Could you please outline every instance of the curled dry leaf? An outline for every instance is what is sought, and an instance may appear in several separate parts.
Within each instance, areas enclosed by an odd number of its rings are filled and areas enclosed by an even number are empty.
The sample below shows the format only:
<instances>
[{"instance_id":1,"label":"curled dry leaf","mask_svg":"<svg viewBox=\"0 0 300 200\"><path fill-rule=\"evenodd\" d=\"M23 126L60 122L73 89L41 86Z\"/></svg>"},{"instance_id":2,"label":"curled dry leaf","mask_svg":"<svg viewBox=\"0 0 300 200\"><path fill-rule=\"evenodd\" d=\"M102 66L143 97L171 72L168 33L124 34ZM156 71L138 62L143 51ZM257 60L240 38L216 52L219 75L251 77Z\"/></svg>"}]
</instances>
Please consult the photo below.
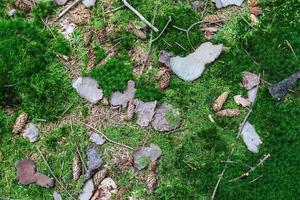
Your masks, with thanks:
<instances>
[{"instance_id":1,"label":"curled dry leaf","mask_svg":"<svg viewBox=\"0 0 300 200\"><path fill-rule=\"evenodd\" d=\"M134 103L136 105L135 112L138 115L137 124L143 127L147 127L150 123L152 120L155 113L155 110L157 102L156 101L152 102L144 102L139 100L135 100Z\"/></svg>"},{"instance_id":2,"label":"curled dry leaf","mask_svg":"<svg viewBox=\"0 0 300 200\"><path fill-rule=\"evenodd\" d=\"M87 172L85 176L87 180L88 179L95 174L96 170L102 166L103 162L103 161L100 154L97 149L97 145L96 144L92 144L88 149L86 154L87 154L88 161L87 164Z\"/></svg>"},{"instance_id":3,"label":"curled dry leaf","mask_svg":"<svg viewBox=\"0 0 300 200\"><path fill-rule=\"evenodd\" d=\"M251 105L251 101L245 98L240 95L236 95L235 97L234 95L234 100L238 105L242 105L244 107L249 107Z\"/></svg>"},{"instance_id":4,"label":"curled dry leaf","mask_svg":"<svg viewBox=\"0 0 300 200\"><path fill-rule=\"evenodd\" d=\"M216 112L221 110L228 97L229 93L230 92L223 92L215 101L213 106L213 110Z\"/></svg>"},{"instance_id":5,"label":"curled dry leaf","mask_svg":"<svg viewBox=\"0 0 300 200\"><path fill-rule=\"evenodd\" d=\"M78 196L79 200L88 200L92 197L93 193L95 186L94 188L93 180L91 179L89 179L84 185L82 192L79 196L79 198Z\"/></svg>"},{"instance_id":6,"label":"curled dry leaf","mask_svg":"<svg viewBox=\"0 0 300 200\"><path fill-rule=\"evenodd\" d=\"M225 110L218 111L217 114L218 116L227 117L235 117L239 115L240 113L241 112L237 109L223 109Z\"/></svg>"},{"instance_id":7,"label":"curled dry leaf","mask_svg":"<svg viewBox=\"0 0 300 200\"><path fill-rule=\"evenodd\" d=\"M35 163L31 160L18 160L17 162L16 160L15 166L17 170L17 175L16 179L18 180L20 184L24 185L28 185L34 183L35 183L40 186L48 188L53 186L54 184L53 180L47 176L41 173L37 172L36 171L36 167Z\"/></svg>"},{"instance_id":8,"label":"curled dry leaf","mask_svg":"<svg viewBox=\"0 0 300 200\"><path fill-rule=\"evenodd\" d=\"M158 146L154 144L150 144L150 146L148 147L142 147L135 151L133 155L134 167L139 170L140 170L146 167L150 162L154 162L155 161L160 157L162 152L159 146Z\"/></svg>"},{"instance_id":9,"label":"curled dry leaf","mask_svg":"<svg viewBox=\"0 0 300 200\"><path fill-rule=\"evenodd\" d=\"M146 184L147 182L147 194L149 195L153 194L154 191L158 184L158 180L157 176L158 170L158 161L155 161L151 163L149 168L150 170L148 171L150 171L147 177Z\"/></svg>"},{"instance_id":10,"label":"curled dry leaf","mask_svg":"<svg viewBox=\"0 0 300 200\"><path fill-rule=\"evenodd\" d=\"M93 182L96 188L97 187L98 187L103 180L104 180L108 173L108 170L105 168L101 168L103 169L99 169L98 172L96 172L93 176Z\"/></svg>"},{"instance_id":11,"label":"curled dry leaf","mask_svg":"<svg viewBox=\"0 0 300 200\"><path fill-rule=\"evenodd\" d=\"M82 169L81 162L80 158L78 154L77 153L73 159L72 168L73 181L74 179L75 181L78 180L82 172Z\"/></svg>"},{"instance_id":12,"label":"curled dry leaf","mask_svg":"<svg viewBox=\"0 0 300 200\"><path fill-rule=\"evenodd\" d=\"M249 9L251 14L256 15L254 16L258 16L262 14L262 9L259 7L250 7Z\"/></svg>"},{"instance_id":13,"label":"curled dry leaf","mask_svg":"<svg viewBox=\"0 0 300 200\"><path fill-rule=\"evenodd\" d=\"M93 104L95 104L100 100L102 99L103 95L103 93L101 89L99 89L99 86L96 80L93 79L88 77L78 77L78 78L73 80L72 83L73 88L75 88L78 94L82 97L88 101Z\"/></svg>"},{"instance_id":14,"label":"curled dry leaf","mask_svg":"<svg viewBox=\"0 0 300 200\"><path fill-rule=\"evenodd\" d=\"M257 74L249 72L243 72L243 79L242 83L244 87L248 90L252 89L253 88L258 85L259 85L260 81L260 77Z\"/></svg>"},{"instance_id":15,"label":"curled dry leaf","mask_svg":"<svg viewBox=\"0 0 300 200\"><path fill-rule=\"evenodd\" d=\"M154 118L152 122L152 125L155 130L162 131L171 131L179 127L180 126L181 116L180 112L176 109L174 109L172 105L165 103L160 106L161 107L156 108Z\"/></svg>"},{"instance_id":16,"label":"curled dry leaf","mask_svg":"<svg viewBox=\"0 0 300 200\"><path fill-rule=\"evenodd\" d=\"M118 92L120 91L112 93L111 97L109 101L112 107L120 107L126 108L128 104L129 101L134 99L135 93L136 92L135 85L134 81L130 80L127 84L127 89L123 92L125 93Z\"/></svg>"},{"instance_id":17,"label":"curled dry leaf","mask_svg":"<svg viewBox=\"0 0 300 200\"><path fill-rule=\"evenodd\" d=\"M28 119L28 115L25 113L21 113L17 118L15 123L13 127L13 132L14 134L18 134L22 132L26 124Z\"/></svg>"},{"instance_id":18,"label":"curled dry leaf","mask_svg":"<svg viewBox=\"0 0 300 200\"><path fill-rule=\"evenodd\" d=\"M247 147L249 151L253 152L254 153L258 153L259 149L258 150L258 146L263 143L262 142L259 136L256 131L254 126L247 121L244 126L241 133L243 138L243 140Z\"/></svg>"},{"instance_id":19,"label":"curled dry leaf","mask_svg":"<svg viewBox=\"0 0 300 200\"><path fill-rule=\"evenodd\" d=\"M268 87L268 89L271 95L274 99L280 99L284 97L288 92L288 90L289 90L295 87L297 84L298 79L300 79L300 72L297 72L283 80L279 82Z\"/></svg>"},{"instance_id":20,"label":"curled dry leaf","mask_svg":"<svg viewBox=\"0 0 300 200\"><path fill-rule=\"evenodd\" d=\"M35 124L31 123L27 124L25 129L22 134L23 137L28 138L31 143L35 142L37 141L39 132Z\"/></svg>"},{"instance_id":21,"label":"curled dry leaf","mask_svg":"<svg viewBox=\"0 0 300 200\"><path fill-rule=\"evenodd\" d=\"M172 71L180 78L187 81L191 81L195 80L201 76L205 68L205 65L212 63L219 56L223 50L223 46L222 44L218 45L214 45L209 42L207 42L202 44L197 48L195 52L185 57L181 57L177 56L170 59L170 63Z\"/></svg>"}]
</instances>

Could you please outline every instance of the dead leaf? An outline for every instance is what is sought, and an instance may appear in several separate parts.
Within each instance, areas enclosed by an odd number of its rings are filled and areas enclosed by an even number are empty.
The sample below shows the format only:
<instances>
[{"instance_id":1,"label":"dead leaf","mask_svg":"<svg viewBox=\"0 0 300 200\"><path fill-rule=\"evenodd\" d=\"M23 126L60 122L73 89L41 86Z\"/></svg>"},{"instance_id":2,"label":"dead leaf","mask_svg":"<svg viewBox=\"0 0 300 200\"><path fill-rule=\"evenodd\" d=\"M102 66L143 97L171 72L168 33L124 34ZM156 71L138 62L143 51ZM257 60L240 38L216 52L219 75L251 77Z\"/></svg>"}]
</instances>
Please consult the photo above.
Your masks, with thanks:
<instances>
[{"instance_id":1,"label":"dead leaf","mask_svg":"<svg viewBox=\"0 0 300 200\"><path fill-rule=\"evenodd\" d=\"M154 118L152 122L152 125L155 130L162 131L171 131L179 127L181 119L180 118L180 113L178 110L174 109L172 105L165 103L160 106L161 107L156 108ZM169 117L171 117L173 121L170 121Z\"/></svg>"},{"instance_id":2,"label":"dead leaf","mask_svg":"<svg viewBox=\"0 0 300 200\"><path fill-rule=\"evenodd\" d=\"M250 7L249 9L251 14L256 15L254 16L258 16L262 14L262 9L261 8L256 6L257 7Z\"/></svg>"},{"instance_id":3,"label":"dead leaf","mask_svg":"<svg viewBox=\"0 0 300 200\"><path fill-rule=\"evenodd\" d=\"M236 95L235 97L234 95L234 100L238 105L242 105L244 107L249 107L251 105L251 101L245 98L240 95Z\"/></svg>"},{"instance_id":4,"label":"dead leaf","mask_svg":"<svg viewBox=\"0 0 300 200\"><path fill-rule=\"evenodd\" d=\"M73 180L77 181L80 177L82 170L81 162L80 158L78 154L77 153L73 159L72 168L72 170Z\"/></svg>"},{"instance_id":5,"label":"dead leaf","mask_svg":"<svg viewBox=\"0 0 300 200\"><path fill-rule=\"evenodd\" d=\"M36 172L36 167L35 163L31 160L18 160L17 162L16 160L15 166L17 170L17 175L16 179L18 180L20 184L24 185L28 185L34 183L35 183L40 186L48 188L53 186L54 184L53 180L47 176L43 174Z\"/></svg>"},{"instance_id":6,"label":"dead leaf","mask_svg":"<svg viewBox=\"0 0 300 200\"><path fill-rule=\"evenodd\" d=\"M290 89L294 88L297 84L298 79L300 79L300 72L296 72L298 73L295 73L281 81L268 87L269 92L274 99L278 99L279 100L285 96L288 92Z\"/></svg>"},{"instance_id":7,"label":"dead leaf","mask_svg":"<svg viewBox=\"0 0 300 200\"><path fill-rule=\"evenodd\" d=\"M142 147L135 151L133 155L134 167L139 170L140 170L146 167L150 162L154 162L155 161L160 157L162 152L159 146L158 146L154 144L150 144L150 146L148 147Z\"/></svg>"},{"instance_id":8,"label":"dead leaf","mask_svg":"<svg viewBox=\"0 0 300 200\"><path fill-rule=\"evenodd\" d=\"M124 120L127 121L131 120L133 118L135 111L135 106L133 102L133 100L130 100L128 103L127 109L126 113L123 117Z\"/></svg>"},{"instance_id":9,"label":"dead leaf","mask_svg":"<svg viewBox=\"0 0 300 200\"><path fill-rule=\"evenodd\" d=\"M92 197L93 193L95 186L94 188L93 180L91 179L89 179L84 185L82 192L79 196L79 198L78 196L79 200L88 200Z\"/></svg>"},{"instance_id":10,"label":"dead leaf","mask_svg":"<svg viewBox=\"0 0 300 200\"><path fill-rule=\"evenodd\" d=\"M144 31L140 30L142 29L137 29L133 24L129 24L128 26L127 24L127 28L131 30L135 36L139 38L140 39L146 39L147 37Z\"/></svg>"},{"instance_id":11,"label":"dead leaf","mask_svg":"<svg viewBox=\"0 0 300 200\"><path fill-rule=\"evenodd\" d=\"M259 21L257 17L253 14L250 14L250 16L251 24L255 26L258 25Z\"/></svg>"},{"instance_id":12,"label":"dead leaf","mask_svg":"<svg viewBox=\"0 0 300 200\"><path fill-rule=\"evenodd\" d=\"M241 133L243 137L243 140L247 147L249 151L250 151L254 153L258 153L259 149L258 150L258 146L263 143L262 142L259 136L256 131L254 126L247 121L244 126Z\"/></svg>"},{"instance_id":13,"label":"dead leaf","mask_svg":"<svg viewBox=\"0 0 300 200\"><path fill-rule=\"evenodd\" d=\"M201 29L204 31L204 35L207 40L211 40L216 32L218 31L218 28L216 27L205 27Z\"/></svg>"},{"instance_id":14,"label":"dead leaf","mask_svg":"<svg viewBox=\"0 0 300 200\"><path fill-rule=\"evenodd\" d=\"M39 132L35 124L31 123L27 124L25 129L22 134L23 137L28 138L31 143L36 142L38 138Z\"/></svg>"},{"instance_id":15,"label":"dead leaf","mask_svg":"<svg viewBox=\"0 0 300 200\"><path fill-rule=\"evenodd\" d=\"M18 134L21 133L26 125L28 119L28 115L25 113L21 113L17 118L15 123L13 127L13 132L14 134Z\"/></svg>"},{"instance_id":16,"label":"dead leaf","mask_svg":"<svg viewBox=\"0 0 300 200\"><path fill-rule=\"evenodd\" d=\"M96 170L102 166L103 162L103 161L100 154L97 149L97 145L96 144L92 144L88 149L86 153L87 155L88 160L87 164L87 168L88 168L85 176L86 178L87 179L88 179L95 174Z\"/></svg>"},{"instance_id":17,"label":"dead leaf","mask_svg":"<svg viewBox=\"0 0 300 200\"><path fill-rule=\"evenodd\" d=\"M218 111L217 114L218 116L227 117L235 117L239 115L240 113L240 111L236 109L223 109L225 110Z\"/></svg>"},{"instance_id":18,"label":"dead leaf","mask_svg":"<svg viewBox=\"0 0 300 200\"><path fill-rule=\"evenodd\" d=\"M100 191L100 194L99 199L103 200L107 200L111 199L112 195L112 194L116 194L117 192L117 187L116 183L111 179L113 178L107 177L109 178L105 178L101 183L99 187Z\"/></svg>"},{"instance_id":19,"label":"dead leaf","mask_svg":"<svg viewBox=\"0 0 300 200\"><path fill-rule=\"evenodd\" d=\"M134 81L130 80L127 84L127 89L123 92L125 93L118 92L120 91L112 93L111 97L109 101L112 107L119 107L126 108L128 104L129 101L134 99L136 88L135 90L135 85Z\"/></svg>"},{"instance_id":20,"label":"dead leaf","mask_svg":"<svg viewBox=\"0 0 300 200\"><path fill-rule=\"evenodd\" d=\"M223 92L215 101L214 105L213 106L213 110L216 112L221 110L228 97L229 93L230 92Z\"/></svg>"},{"instance_id":21,"label":"dead leaf","mask_svg":"<svg viewBox=\"0 0 300 200\"><path fill-rule=\"evenodd\" d=\"M243 72L243 79L242 83L244 87L248 90L249 90L258 85L259 85L260 81L260 79L258 75L254 73L248 72Z\"/></svg>"},{"instance_id":22,"label":"dead leaf","mask_svg":"<svg viewBox=\"0 0 300 200\"><path fill-rule=\"evenodd\" d=\"M147 127L150 123L152 120L155 113L156 103L157 103L156 101L152 102L144 102L139 100L135 100L134 103L136 107L135 110L135 114L136 112L138 116L137 123L137 124L143 127Z\"/></svg>"},{"instance_id":23,"label":"dead leaf","mask_svg":"<svg viewBox=\"0 0 300 200\"><path fill-rule=\"evenodd\" d=\"M80 96L88 101L93 104L95 104L100 100L102 99L103 95L103 93L101 89L99 89L99 86L96 80L93 79L88 77L78 77L78 78L73 80L72 83L73 88L75 88L77 92Z\"/></svg>"},{"instance_id":24,"label":"dead leaf","mask_svg":"<svg viewBox=\"0 0 300 200\"><path fill-rule=\"evenodd\" d=\"M223 50L223 46L222 44L218 45L214 45L210 42L206 42L206 43L201 44L201 46L197 48L195 52L185 57L181 57L177 56L170 59L170 63L172 71L180 78L187 81L191 81L195 80L201 76L205 68L205 65L212 63L221 53Z\"/></svg>"},{"instance_id":25,"label":"dead leaf","mask_svg":"<svg viewBox=\"0 0 300 200\"><path fill-rule=\"evenodd\" d=\"M244 0L212 0L214 1L216 6L218 9L229 6L230 5L232 5L241 6Z\"/></svg>"}]
</instances>

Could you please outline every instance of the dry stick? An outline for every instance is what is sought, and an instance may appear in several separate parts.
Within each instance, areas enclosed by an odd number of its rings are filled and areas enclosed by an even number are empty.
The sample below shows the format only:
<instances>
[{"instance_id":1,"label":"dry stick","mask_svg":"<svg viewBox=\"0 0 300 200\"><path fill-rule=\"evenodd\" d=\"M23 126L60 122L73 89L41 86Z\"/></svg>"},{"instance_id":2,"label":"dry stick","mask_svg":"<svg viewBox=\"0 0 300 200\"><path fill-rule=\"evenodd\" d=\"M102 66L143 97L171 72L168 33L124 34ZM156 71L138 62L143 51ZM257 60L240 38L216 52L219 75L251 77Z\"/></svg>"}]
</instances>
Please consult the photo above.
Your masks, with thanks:
<instances>
[{"instance_id":1,"label":"dry stick","mask_svg":"<svg viewBox=\"0 0 300 200\"><path fill-rule=\"evenodd\" d=\"M271 155L272 154L267 153L269 154L263 155L265 156L261 159L260 160L258 164L254 167L250 168L250 170L244 173L240 176L237 177L230 180L229 182L233 182L243 178L249 176L250 173L254 171L254 170L265 162Z\"/></svg>"},{"instance_id":2,"label":"dry stick","mask_svg":"<svg viewBox=\"0 0 300 200\"><path fill-rule=\"evenodd\" d=\"M60 18L66 14L70 9L81 1L83 0L75 0L72 4L62 11L58 16L56 20L60 19Z\"/></svg>"},{"instance_id":3,"label":"dry stick","mask_svg":"<svg viewBox=\"0 0 300 200\"><path fill-rule=\"evenodd\" d=\"M167 28L172 20L171 16L169 16L169 19L165 26L161 32L156 38L152 40L152 44L153 43L160 38Z\"/></svg>"},{"instance_id":4,"label":"dry stick","mask_svg":"<svg viewBox=\"0 0 300 200\"><path fill-rule=\"evenodd\" d=\"M263 177L263 175L260 175L260 176L256 178L249 182L250 183L252 183Z\"/></svg>"},{"instance_id":5,"label":"dry stick","mask_svg":"<svg viewBox=\"0 0 300 200\"><path fill-rule=\"evenodd\" d=\"M285 42L286 42L288 46L291 50L297 61L297 59L298 59L296 54L292 46L288 40L285 40Z\"/></svg>"},{"instance_id":6,"label":"dry stick","mask_svg":"<svg viewBox=\"0 0 300 200\"><path fill-rule=\"evenodd\" d=\"M86 166L81 154L77 145L76 148L77 154L78 154L82 164L83 164L83 166L85 170L86 173L88 171L87 166Z\"/></svg>"},{"instance_id":7,"label":"dry stick","mask_svg":"<svg viewBox=\"0 0 300 200\"><path fill-rule=\"evenodd\" d=\"M144 16L143 16L133 7L125 0L122 0L122 1L127 8L128 8L135 14L147 25L153 30L156 32L160 31L146 19L145 18Z\"/></svg>"},{"instance_id":8,"label":"dry stick","mask_svg":"<svg viewBox=\"0 0 300 200\"><path fill-rule=\"evenodd\" d=\"M114 144L125 147L129 149L133 150L133 148L124 144L114 141L108 138L105 134L93 127L88 124L85 123L81 121L76 119L76 121L92 129L100 134L109 142L113 144Z\"/></svg>"},{"instance_id":9,"label":"dry stick","mask_svg":"<svg viewBox=\"0 0 300 200\"><path fill-rule=\"evenodd\" d=\"M105 14L112 13L110 12L115 12L125 7L125 5L121 5L123 6L120 6L111 10L105 12Z\"/></svg>"},{"instance_id":10,"label":"dry stick","mask_svg":"<svg viewBox=\"0 0 300 200\"><path fill-rule=\"evenodd\" d=\"M68 191L65 187L62 182L58 180L58 179L55 175L47 161L40 150L39 147L36 147L43 160L48 168L50 172L54 178L65 191L71 198L71 199L75 199Z\"/></svg>"}]
</instances>

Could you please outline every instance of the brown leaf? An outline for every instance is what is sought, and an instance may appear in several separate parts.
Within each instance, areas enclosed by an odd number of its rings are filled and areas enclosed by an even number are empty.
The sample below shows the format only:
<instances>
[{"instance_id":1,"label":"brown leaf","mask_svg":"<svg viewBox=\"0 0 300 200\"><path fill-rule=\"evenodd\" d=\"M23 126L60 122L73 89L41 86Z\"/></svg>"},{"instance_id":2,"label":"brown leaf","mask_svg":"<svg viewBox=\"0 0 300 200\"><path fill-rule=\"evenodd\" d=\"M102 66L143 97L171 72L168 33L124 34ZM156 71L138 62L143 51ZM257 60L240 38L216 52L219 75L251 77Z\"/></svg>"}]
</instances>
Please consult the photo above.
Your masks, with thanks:
<instances>
[{"instance_id":1,"label":"brown leaf","mask_svg":"<svg viewBox=\"0 0 300 200\"><path fill-rule=\"evenodd\" d=\"M223 92L215 101L214 105L213 106L213 110L216 112L221 110L228 97L229 93L230 92Z\"/></svg>"},{"instance_id":2,"label":"brown leaf","mask_svg":"<svg viewBox=\"0 0 300 200\"><path fill-rule=\"evenodd\" d=\"M204 36L207 38L205 39L211 40L216 32L218 31L218 28L215 26L211 26L213 27L205 27L201 29L204 31Z\"/></svg>"},{"instance_id":3,"label":"brown leaf","mask_svg":"<svg viewBox=\"0 0 300 200\"><path fill-rule=\"evenodd\" d=\"M43 187L48 188L53 186L53 180L47 176L41 173L38 172L34 174L34 176L36 180L36 184Z\"/></svg>"},{"instance_id":4,"label":"brown leaf","mask_svg":"<svg viewBox=\"0 0 300 200\"><path fill-rule=\"evenodd\" d=\"M250 7L249 9L251 14L256 15L254 16L258 16L262 14L262 9L261 8L256 6L257 7Z\"/></svg>"},{"instance_id":5,"label":"brown leaf","mask_svg":"<svg viewBox=\"0 0 300 200\"><path fill-rule=\"evenodd\" d=\"M235 117L239 115L240 113L240 111L236 109L223 109L225 110L218 111L217 114L218 116L227 117Z\"/></svg>"},{"instance_id":6,"label":"brown leaf","mask_svg":"<svg viewBox=\"0 0 300 200\"><path fill-rule=\"evenodd\" d=\"M249 107L251 104L251 102L247 99L243 97L240 95L236 95L235 97L234 95L234 100L238 105L242 105L244 107Z\"/></svg>"},{"instance_id":7,"label":"brown leaf","mask_svg":"<svg viewBox=\"0 0 300 200\"><path fill-rule=\"evenodd\" d=\"M245 71L247 72L243 72L243 79L242 83L244 87L248 90L249 90L256 86L260 83L260 79L258 75L254 73L249 72Z\"/></svg>"},{"instance_id":8,"label":"brown leaf","mask_svg":"<svg viewBox=\"0 0 300 200\"><path fill-rule=\"evenodd\" d=\"M133 24L129 24L127 27L132 31L135 36L141 39L146 39L147 37L145 33L141 30L136 28Z\"/></svg>"},{"instance_id":9,"label":"brown leaf","mask_svg":"<svg viewBox=\"0 0 300 200\"><path fill-rule=\"evenodd\" d=\"M22 132L25 127L26 124L28 119L28 115L25 113L21 113L17 118L15 123L13 127L13 132L14 134L18 134Z\"/></svg>"},{"instance_id":10,"label":"brown leaf","mask_svg":"<svg viewBox=\"0 0 300 200\"><path fill-rule=\"evenodd\" d=\"M81 163L79 155L76 154L76 155L73 159L72 169L73 173L72 172L73 176L73 180L76 180L74 181L78 180L81 174Z\"/></svg>"}]
</instances>

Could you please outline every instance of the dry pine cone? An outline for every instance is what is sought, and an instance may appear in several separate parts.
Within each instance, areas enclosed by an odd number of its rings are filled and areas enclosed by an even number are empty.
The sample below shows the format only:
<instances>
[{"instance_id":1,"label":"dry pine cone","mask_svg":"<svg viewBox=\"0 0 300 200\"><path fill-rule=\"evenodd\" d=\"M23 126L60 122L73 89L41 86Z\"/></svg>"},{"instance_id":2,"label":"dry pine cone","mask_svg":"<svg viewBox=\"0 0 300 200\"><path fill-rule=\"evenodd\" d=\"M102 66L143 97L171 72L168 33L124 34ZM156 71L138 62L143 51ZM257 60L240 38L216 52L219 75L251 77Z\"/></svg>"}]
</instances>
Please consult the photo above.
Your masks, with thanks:
<instances>
[{"instance_id":1,"label":"dry pine cone","mask_svg":"<svg viewBox=\"0 0 300 200\"><path fill-rule=\"evenodd\" d=\"M92 29L88 29L85 33L84 38L83 46L86 47L90 44L92 38L93 30Z\"/></svg>"},{"instance_id":2,"label":"dry pine cone","mask_svg":"<svg viewBox=\"0 0 300 200\"><path fill-rule=\"evenodd\" d=\"M77 154L73 159L73 163L72 167L73 173L73 180L76 180L74 181L78 180L81 174L81 163L80 158Z\"/></svg>"},{"instance_id":3,"label":"dry pine cone","mask_svg":"<svg viewBox=\"0 0 300 200\"><path fill-rule=\"evenodd\" d=\"M31 11L32 8L34 4L33 5L33 1L27 0L16 0L14 3L14 4L16 8L24 11L27 12Z\"/></svg>"},{"instance_id":4,"label":"dry pine cone","mask_svg":"<svg viewBox=\"0 0 300 200\"><path fill-rule=\"evenodd\" d=\"M252 7L257 6L259 0L248 0L248 6Z\"/></svg>"},{"instance_id":5,"label":"dry pine cone","mask_svg":"<svg viewBox=\"0 0 300 200\"><path fill-rule=\"evenodd\" d=\"M21 113L17 118L15 123L13 127L13 132L14 134L18 134L22 132L26 124L28 119L28 115L25 113Z\"/></svg>"},{"instance_id":6,"label":"dry pine cone","mask_svg":"<svg viewBox=\"0 0 300 200\"><path fill-rule=\"evenodd\" d=\"M95 187L98 187L106 176L108 172L106 168L102 168L104 169L100 169L97 173L94 174L93 178L93 182Z\"/></svg>"},{"instance_id":7,"label":"dry pine cone","mask_svg":"<svg viewBox=\"0 0 300 200\"><path fill-rule=\"evenodd\" d=\"M158 183L157 175L158 161L155 161L151 163L149 168L150 172L148 176L146 181L147 185L147 194L149 195L153 194L155 188L157 187Z\"/></svg>"},{"instance_id":8,"label":"dry pine cone","mask_svg":"<svg viewBox=\"0 0 300 200\"><path fill-rule=\"evenodd\" d=\"M163 89L167 88L169 86L171 78L171 72L168 70L166 71L162 74L160 78L160 82L159 85L160 83L160 88Z\"/></svg>"},{"instance_id":9,"label":"dry pine cone","mask_svg":"<svg viewBox=\"0 0 300 200\"><path fill-rule=\"evenodd\" d=\"M96 54L94 50L92 49L93 48L89 49L87 56L88 56L88 64L87 66L89 70L93 69L95 65L96 58Z\"/></svg>"},{"instance_id":10,"label":"dry pine cone","mask_svg":"<svg viewBox=\"0 0 300 200\"><path fill-rule=\"evenodd\" d=\"M223 110L222 110L218 112L217 113L218 116L227 117L235 117L239 115L240 113L240 111L236 109L225 109Z\"/></svg>"},{"instance_id":11,"label":"dry pine cone","mask_svg":"<svg viewBox=\"0 0 300 200\"><path fill-rule=\"evenodd\" d=\"M213 106L213 110L216 112L221 110L228 97L229 93L227 92L223 92L215 101L214 105Z\"/></svg>"}]
</instances>

